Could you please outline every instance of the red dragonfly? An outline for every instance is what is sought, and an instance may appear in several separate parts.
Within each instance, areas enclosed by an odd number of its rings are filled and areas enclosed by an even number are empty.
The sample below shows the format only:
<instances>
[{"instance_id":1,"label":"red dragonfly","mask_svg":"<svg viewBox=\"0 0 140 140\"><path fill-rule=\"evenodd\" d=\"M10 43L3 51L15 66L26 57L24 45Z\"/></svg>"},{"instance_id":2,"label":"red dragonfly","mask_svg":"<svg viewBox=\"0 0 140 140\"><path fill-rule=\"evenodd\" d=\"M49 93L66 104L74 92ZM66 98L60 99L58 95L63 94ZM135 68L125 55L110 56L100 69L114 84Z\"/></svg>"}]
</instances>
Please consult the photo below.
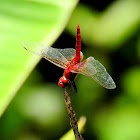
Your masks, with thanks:
<instances>
[{"instance_id":1,"label":"red dragonfly","mask_svg":"<svg viewBox=\"0 0 140 140\"><path fill-rule=\"evenodd\" d=\"M71 85L73 86L76 91L76 87L74 81L74 80L77 74L82 74L88 76L89 76L102 86L108 89L112 89L116 88L116 86L113 80L109 74L107 72L105 68L99 61L94 59L95 58L91 56L82 62L81 61L83 58L83 54L81 51L81 41L80 28L78 23L77 28L76 45L75 49L71 48L62 49L58 49L41 44L37 43L29 42L25 42L22 44L25 49L34 54L41 56L55 65L64 69L64 76L63 76L60 78L58 83L60 87L65 88Z\"/></svg>"}]
</instances>

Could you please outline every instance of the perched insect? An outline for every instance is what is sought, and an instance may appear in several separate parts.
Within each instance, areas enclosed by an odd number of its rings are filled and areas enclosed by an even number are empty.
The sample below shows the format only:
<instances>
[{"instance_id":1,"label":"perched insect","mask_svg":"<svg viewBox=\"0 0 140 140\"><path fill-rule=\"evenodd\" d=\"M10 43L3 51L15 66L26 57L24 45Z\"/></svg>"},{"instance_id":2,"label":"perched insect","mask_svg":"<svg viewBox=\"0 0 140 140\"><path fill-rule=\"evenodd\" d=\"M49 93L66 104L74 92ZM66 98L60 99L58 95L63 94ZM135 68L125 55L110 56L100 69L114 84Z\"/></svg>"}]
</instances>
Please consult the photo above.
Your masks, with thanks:
<instances>
[{"instance_id":1,"label":"perched insect","mask_svg":"<svg viewBox=\"0 0 140 140\"><path fill-rule=\"evenodd\" d=\"M116 86L113 80L109 74L107 72L105 68L99 61L94 59L95 58L91 56L82 62L81 61L83 58L83 54L81 51L81 41L80 28L78 23L77 28L76 45L75 49L71 48L61 49L57 49L52 47L48 47L48 46L42 44L29 42L25 42L22 44L25 49L34 54L41 56L55 65L64 69L64 76L63 76L60 78L58 83L60 87L65 88L69 86L73 86L74 89L77 90L75 85L74 80L77 74L82 74L88 76L89 76L102 86L108 89L112 89L116 88Z\"/></svg>"}]
</instances>

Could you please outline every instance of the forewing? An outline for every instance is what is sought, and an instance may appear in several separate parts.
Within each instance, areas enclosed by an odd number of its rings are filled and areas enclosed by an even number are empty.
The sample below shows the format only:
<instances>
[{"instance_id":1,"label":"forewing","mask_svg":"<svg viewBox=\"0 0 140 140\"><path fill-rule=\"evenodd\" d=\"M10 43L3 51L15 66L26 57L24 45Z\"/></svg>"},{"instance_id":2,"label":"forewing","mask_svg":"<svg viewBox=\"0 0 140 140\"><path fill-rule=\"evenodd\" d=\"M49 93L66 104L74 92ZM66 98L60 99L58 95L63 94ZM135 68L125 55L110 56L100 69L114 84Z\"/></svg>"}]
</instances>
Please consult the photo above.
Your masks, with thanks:
<instances>
[{"instance_id":1,"label":"forewing","mask_svg":"<svg viewBox=\"0 0 140 140\"><path fill-rule=\"evenodd\" d=\"M72 52L70 56L69 57L73 54L74 56L73 51L74 53L73 49L68 49L70 50L66 49L65 51L65 48L63 52L62 49L58 49L51 47L46 46L48 45L39 44L41 43L31 42L25 42L22 44L25 49L34 54L41 56L49 61L54 64L62 68L66 68L65 67L69 62L66 57L66 53L71 52Z\"/></svg>"},{"instance_id":2,"label":"forewing","mask_svg":"<svg viewBox=\"0 0 140 140\"><path fill-rule=\"evenodd\" d=\"M116 86L113 80L109 74L107 72L105 68L99 61L94 59L93 57L90 57L88 58L80 64L75 65L72 71L72 72L77 73L84 74L82 75L90 76L98 83L104 87L109 89L113 89L117 87Z\"/></svg>"},{"instance_id":3,"label":"forewing","mask_svg":"<svg viewBox=\"0 0 140 140\"><path fill-rule=\"evenodd\" d=\"M49 61L54 64L60 67L65 69L65 68L70 61L75 57L75 49L71 48L62 49L58 49L51 47L46 46L48 45L39 44L41 43L31 42L23 42L23 44L22 44L25 49L34 54L41 56ZM83 55L82 51L80 54L81 56L81 61L83 57Z\"/></svg>"}]
</instances>

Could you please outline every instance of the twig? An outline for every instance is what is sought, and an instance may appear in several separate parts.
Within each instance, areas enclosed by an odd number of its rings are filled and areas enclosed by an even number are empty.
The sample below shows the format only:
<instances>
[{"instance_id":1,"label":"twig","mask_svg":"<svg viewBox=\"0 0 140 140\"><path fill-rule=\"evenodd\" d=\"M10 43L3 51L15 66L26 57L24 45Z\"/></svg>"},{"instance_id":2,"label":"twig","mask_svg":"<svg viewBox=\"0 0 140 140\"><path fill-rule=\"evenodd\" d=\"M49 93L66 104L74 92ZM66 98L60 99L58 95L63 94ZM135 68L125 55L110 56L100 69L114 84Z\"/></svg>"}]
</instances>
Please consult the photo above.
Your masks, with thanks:
<instances>
[{"instance_id":1,"label":"twig","mask_svg":"<svg viewBox=\"0 0 140 140\"><path fill-rule=\"evenodd\" d=\"M70 98L67 92L66 91L65 89L64 91L64 96L65 102L69 116L70 119L70 123L74 133L76 140L84 140L82 136L79 132L78 127L76 116L74 111L73 111L71 103Z\"/></svg>"}]
</instances>

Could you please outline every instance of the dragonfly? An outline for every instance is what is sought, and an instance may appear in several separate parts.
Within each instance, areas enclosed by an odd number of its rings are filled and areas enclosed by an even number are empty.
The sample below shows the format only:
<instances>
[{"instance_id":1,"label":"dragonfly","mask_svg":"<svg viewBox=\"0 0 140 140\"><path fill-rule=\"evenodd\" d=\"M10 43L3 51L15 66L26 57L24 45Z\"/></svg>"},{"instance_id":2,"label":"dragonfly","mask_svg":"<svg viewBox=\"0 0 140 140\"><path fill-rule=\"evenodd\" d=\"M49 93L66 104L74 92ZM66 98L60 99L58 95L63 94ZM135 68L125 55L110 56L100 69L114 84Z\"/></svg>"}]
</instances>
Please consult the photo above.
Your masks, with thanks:
<instances>
[{"instance_id":1,"label":"dragonfly","mask_svg":"<svg viewBox=\"0 0 140 140\"><path fill-rule=\"evenodd\" d=\"M83 54L81 51L81 36L79 23L77 26L76 43L75 49L71 48L60 49L58 48L49 47L46 45L40 43L32 42L23 42L22 44L25 49L26 50L36 55L42 56L44 58L55 65L63 69L64 69L64 73L62 77L59 79L58 84L59 86L63 88L72 87L77 91L77 89L74 81L77 74L82 74L88 76L89 76L102 86L108 89L112 89L116 88L115 82L113 80L111 76L107 73L106 69L99 61L94 59L95 58L91 56L82 62L81 62L83 58Z\"/></svg>"}]
</instances>

